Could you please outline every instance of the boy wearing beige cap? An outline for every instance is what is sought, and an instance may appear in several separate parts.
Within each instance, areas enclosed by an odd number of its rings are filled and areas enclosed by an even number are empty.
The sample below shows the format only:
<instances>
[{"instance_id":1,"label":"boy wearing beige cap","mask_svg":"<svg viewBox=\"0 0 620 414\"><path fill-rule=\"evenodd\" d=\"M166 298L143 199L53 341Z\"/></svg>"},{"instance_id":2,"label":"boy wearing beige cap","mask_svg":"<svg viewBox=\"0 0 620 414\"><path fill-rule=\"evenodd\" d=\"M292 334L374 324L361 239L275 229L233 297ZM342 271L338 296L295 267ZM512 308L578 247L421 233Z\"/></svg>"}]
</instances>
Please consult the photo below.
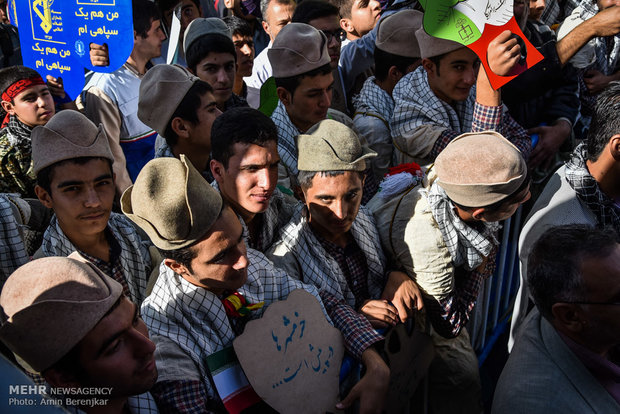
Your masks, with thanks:
<instances>
[{"instance_id":1,"label":"boy wearing beige cap","mask_svg":"<svg viewBox=\"0 0 620 414\"><path fill-rule=\"evenodd\" d=\"M218 108L223 112L232 107L248 106L246 100L232 93L235 77L237 56L230 29L221 19L214 17L194 19L185 30L183 45L189 70L194 74L211 85L213 89Z\"/></svg>"},{"instance_id":2,"label":"boy wearing beige cap","mask_svg":"<svg viewBox=\"0 0 620 414\"><path fill-rule=\"evenodd\" d=\"M212 88L208 83L193 75L186 69L176 65L161 64L154 67L148 71L141 83L138 107L138 117L147 125L154 129L160 137L164 137L166 141L157 149L155 157L178 157L184 153L210 183L213 179L209 167L211 144L211 128L214 121L222 112L218 109Z\"/></svg>"},{"instance_id":3,"label":"boy wearing beige cap","mask_svg":"<svg viewBox=\"0 0 620 414\"><path fill-rule=\"evenodd\" d=\"M294 280L278 269L260 252L245 247L241 223L231 208L224 203L219 193L207 183L185 158L159 158L148 163L134 184L125 192L121 200L123 211L146 232L165 257L164 265L151 294L142 305L143 316L158 347L156 358L160 376L153 392L159 404L172 412L184 412L191 408L200 412L224 412L223 401L236 394L235 387L218 388L208 364L213 355L230 347L234 338L242 332L247 321L261 316L266 306L275 301L285 299L292 290L302 288L320 297L315 287ZM345 303L322 293L321 298L332 321L343 333L347 349L365 362L370 376L348 397L352 400L361 394L363 402L376 404L382 397L387 385L388 370L370 345L381 339ZM244 309L230 308L234 298L245 300ZM248 394L240 393L242 400Z\"/></svg>"},{"instance_id":4,"label":"boy wearing beige cap","mask_svg":"<svg viewBox=\"0 0 620 414\"><path fill-rule=\"evenodd\" d=\"M390 124L394 145L398 148L399 162L431 163L450 141L462 133L495 130L517 146L527 160L531 150L531 141L525 130L505 111L501 99L501 92L492 88L486 73L479 65L479 60L473 51L458 43L429 36L422 26L416 33L422 59L422 66L402 78L395 87L393 93L395 108ZM487 55L490 66L497 75L507 75L520 58L520 48L509 31L504 31L489 43Z\"/></svg>"},{"instance_id":5,"label":"boy wearing beige cap","mask_svg":"<svg viewBox=\"0 0 620 414\"><path fill-rule=\"evenodd\" d=\"M21 358L21 363L31 372L41 373L52 389L55 400L61 399L68 408L87 413L103 412L108 413L158 413L155 403L148 391L158 378L154 355L155 345L150 339L144 322L140 319L138 306L124 296L121 284L107 276L75 252L68 257L49 257L35 260L19 268L9 277L0 296L0 304L3 313L0 328L0 338L14 354Z\"/></svg>"},{"instance_id":6,"label":"boy wearing beige cap","mask_svg":"<svg viewBox=\"0 0 620 414\"><path fill-rule=\"evenodd\" d=\"M290 23L282 29L268 53L272 66L279 100L278 105L271 116L278 129L278 151L282 160L279 176L280 183L289 188L293 188L291 181L297 174L297 151L295 139L300 133L305 133L311 126L328 117L352 126L351 118L342 113L330 108L334 81L328 47L327 36L307 23Z\"/></svg>"},{"instance_id":7,"label":"boy wearing beige cap","mask_svg":"<svg viewBox=\"0 0 620 414\"><path fill-rule=\"evenodd\" d=\"M494 271L498 242L499 222L508 218L530 197L526 162L518 148L496 132L489 131L480 133L468 133L455 138L438 157L424 186L410 187L389 195L378 193L369 204L379 227L390 230L380 233L382 243L389 258L404 268L407 274L414 279L422 292L427 317L432 325L431 333L437 356L430 369L430 402L433 412L480 412L480 388L477 358L471 346L465 326L474 308L481 285Z\"/></svg>"},{"instance_id":8,"label":"boy wearing beige cap","mask_svg":"<svg viewBox=\"0 0 620 414\"><path fill-rule=\"evenodd\" d=\"M400 163L400 161L392 162L394 147L392 140L389 123L393 113L395 104L392 96L392 92L397 83L402 77L416 69L420 64L421 60L419 47L415 38L415 31L422 26L423 13L413 10L404 10L382 19L379 23L374 53L375 75L367 78L359 94L353 100L355 111L353 120L354 126L360 138L368 142L370 147L379 155L370 161L374 175L380 180L387 172L389 167ZM398 147L394 156L398 158Z\"/></svg>"},{"instance_id":9,"label":"boy wearing beige cap","mask_svg":"<svg viewBox=\"0 0 620 414\"><path fill-rule=\"evenodd\" d=\"M282 236L267 253L277 266L286 270L289 275L346 300L349 305L367 317L373 326L382 328L406 320L409 311L422 305L413 294L405 298L381 297L387 284L389 289L404 282L403 290L416 293L415 284L401 272L388 272L386 260L380 245L380 240L370 212L361 206L362 192L366 163L377 154L362 144L351 129L333 120L324 120L298 137L299 155L298 166L299 170L298 179L303 192L304 204L299 206L291 220L282 230ZM379 298L392 300L394 305L389 304Z\"/></svg>"},{"instance_id":10,"label":"boy wearing beige cap","mask_svg":"<svg viewBox=\"0 0 620 414\"><path fill-rule=\"evenodd\" d=\"M63 110L44 126L33 129L32 139L34 171L37 177L36 195L47 208L54 210L54 215L43 237L42 247L34 256L67 256L77 250L106 274L122 284L125 295L138 304L144 300L147 283L152 269L157 267L150 259L156 261L157 255L151 256L149 249L150 243L141 239L128 219L121 214L111 213L115 195L114 174L112 170L113 158L103 126L98 127L77 111Z\"/></svg>"}]
</instances>

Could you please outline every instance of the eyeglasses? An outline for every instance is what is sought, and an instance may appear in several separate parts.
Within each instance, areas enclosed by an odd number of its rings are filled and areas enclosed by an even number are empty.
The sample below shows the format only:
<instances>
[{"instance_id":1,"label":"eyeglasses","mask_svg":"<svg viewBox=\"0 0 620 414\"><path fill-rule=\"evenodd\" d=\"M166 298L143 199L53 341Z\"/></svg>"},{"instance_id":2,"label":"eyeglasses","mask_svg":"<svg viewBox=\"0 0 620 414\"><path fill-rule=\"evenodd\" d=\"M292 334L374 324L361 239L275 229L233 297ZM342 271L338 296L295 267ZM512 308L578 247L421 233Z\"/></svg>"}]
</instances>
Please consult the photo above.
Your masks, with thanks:
<instances>
[{"instance_id":1,"label":"eyeglasses","mask_svg":"<svg viewBox=\"0 0 620 414\"><path fill-rule=\"evenodd\" d=\"M321 30L321 31L327 38L328 42L331 42L332 38L336 38L337 40L341 42L345 40L346 38L346 33L347 32L342 29L336 29L338 30L331 31L325 30Z\"/></svg>"}]
</instances>

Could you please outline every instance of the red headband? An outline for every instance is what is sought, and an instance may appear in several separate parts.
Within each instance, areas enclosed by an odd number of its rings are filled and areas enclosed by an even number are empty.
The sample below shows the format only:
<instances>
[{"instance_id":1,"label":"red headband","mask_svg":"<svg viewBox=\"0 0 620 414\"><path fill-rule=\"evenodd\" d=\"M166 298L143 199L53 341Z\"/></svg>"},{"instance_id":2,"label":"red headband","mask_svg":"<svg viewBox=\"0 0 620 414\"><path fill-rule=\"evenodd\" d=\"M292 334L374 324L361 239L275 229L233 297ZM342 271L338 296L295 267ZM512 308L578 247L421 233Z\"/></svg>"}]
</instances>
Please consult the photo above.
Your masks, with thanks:
<instances>
[{"instance_id":1,"label":"red headband","mask_svg":"<svg viewBox=\"0 0 620 414\"><path fill-rule=\"evenodd\" d=\"M10 102L18 95L28 88L39 85L46 85L41 76L37 75L30 78L25 79L21 79L12 84L2 93L1 97L3 101ZM9 114L7 113L2 123L1 128L4 128L8 124L9 120Z\"/></svg>"}]
</instances>

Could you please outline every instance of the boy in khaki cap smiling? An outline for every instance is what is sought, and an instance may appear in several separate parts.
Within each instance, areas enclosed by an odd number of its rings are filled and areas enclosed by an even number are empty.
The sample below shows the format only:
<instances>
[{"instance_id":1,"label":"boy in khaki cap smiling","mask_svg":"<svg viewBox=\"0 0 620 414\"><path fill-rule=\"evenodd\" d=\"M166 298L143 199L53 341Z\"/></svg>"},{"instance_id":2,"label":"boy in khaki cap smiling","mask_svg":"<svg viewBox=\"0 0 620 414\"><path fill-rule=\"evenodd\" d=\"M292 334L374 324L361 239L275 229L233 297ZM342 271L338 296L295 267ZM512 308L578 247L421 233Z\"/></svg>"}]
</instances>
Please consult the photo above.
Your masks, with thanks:
<instances>
[{"instance_id":1,"label":"boy in khaki cap smiling","mask_svg":"<svg viewBox=\"0 0 620 414\"><path fill-rule=\"evenodd\" d=\"M103 126L96 126L78 111L63 110L44 126L35 127L32 134L32 155L37 182L35 191L42 204L55 212L43 237L43 244L34 257L51 256L67 256L76 250L109 276L123 285L125 295L139 305L145 297L147 282L153 269L157 269L158 255L151 255L149 242L142 240L127 218L111 211L115 195L115 175L112 169L113 158Z\"/></svg>"},{"instance_id":2,"label":"boy in khaki cap smiling","mask_svg":"<svg viewBox=\"0 0 620 414\"><path fill-rule=\"evenodd\" d=\"M154 355L155 345L150 339L144 322L139 317L138 306L124 296L122 285L104 274L78 254L74 253L67 257L49 257L35 260L19 268L9 277L0 296L2 315L0 327L0 339L19 357L29 371L40 373L52 387L67 389L58 391L70 398L62 399L69 408L88 413L94 412L119 413L128 412L157 413L157 407L148 391L158 378Z\"/></svg>"},{"instance_id":3,"label":"boy in khaki cap smiling","mask_svg":"<svg viewBox=\"0 0 620 414\"><path fill-rule=\"evenodd\" d=\"M530 197L526 162L518 148L495 131L464 134L456 138L439 154L425 186L410 186L387 195L380 192L368 203L379 228L388 230L380 233L382 243L388 257L403 269L420 286L428 320L432 326L431 334L437 355L429 370L430 389L430 402L433 412L446 413L459 412L480 412L480 383L477 358L473 350L465 327L475 306L479 290L484 280L493 274L497 255L499 222L511 217L518 207Z\"/></svg>"},{"instance_id":4,"label":"boy in khaki cap smiling","mask_svg":"<svg viewBox=\"0 0 620 414\"><path fill-rule=\"evenodd\" d=\"M132 186L122 195L122 210L146 232L165 257L164 265L151 294L142 305L143 316L158 347L156 356L160 378L153 391L158 403L177 413L189 406L199 411L224 412L223 400L236 388L218 389L208 365L209 358L214 354L231 346L234 338L242 332L247 321L261 316L266 306L275 301L285 299L292 290L299 288L307 290L321 300L334 325L344 334L346 347L357 357L364 359L369 375L350 395L351 400L361 395L363 405L381 399L387 386L387 369L371 346L376 340L376 334L345 303L322 291L320 297L316 288L293 279L277 268L261 253L245 246L241 222L230 207L224 203L219 193L207 183L185 157L159 158L148 163ZM246 307L237 311L226 305L232 303L231 295L246 301Z\"/></svg>"}]
</instances>

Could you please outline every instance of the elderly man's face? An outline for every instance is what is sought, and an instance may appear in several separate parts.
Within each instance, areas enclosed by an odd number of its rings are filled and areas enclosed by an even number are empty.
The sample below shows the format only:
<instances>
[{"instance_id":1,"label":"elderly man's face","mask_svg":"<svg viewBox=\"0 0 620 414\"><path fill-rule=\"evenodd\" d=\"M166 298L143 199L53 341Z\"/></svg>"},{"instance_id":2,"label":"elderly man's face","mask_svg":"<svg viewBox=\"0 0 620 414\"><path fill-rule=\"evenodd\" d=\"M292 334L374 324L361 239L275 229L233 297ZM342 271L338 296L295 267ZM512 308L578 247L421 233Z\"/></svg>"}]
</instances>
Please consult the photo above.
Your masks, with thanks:
<instances>
[{"instance_id":1,"label":"elderly man's face","mask_svg":"<svg viewBox=\"0 0 620 414\"><path fill-rule=\"evenodd\" d=\"M620 245L617 244L611 254L603 258L597 257L584 260L581 265L581 272L584 289L584 302L592 302L597 304L583 305L576 305L582 310L584 319L583 325L584 329L581 333L582 342L595 352L603 354L613 347L620 345Z\"/></svg>"},{"instance_id":2,"label":"elderly man's face","mask_svg":"<svg viewBox=\"0 0 620 414\"><path fill-rule=\"evenodd\" d=\"M166 259L164 263L191 283L204 288L218 295L228 292L234 292L246 283L247 277L247 269L248 263L246 247L242 235L242 227L238 218L231 208L226 206L220 216L212 226L207 236L192 247L197 256L190 263L191 269L170 260Z\"/></svg>"},{"instance_id":3,"label":"elderly man's face","mask_svg":"<svg viewBox=\"0 0 620 414\"><path fill-rule=\"evenodd\" d=\"M340 175L330 176L317 173L312 180L312 186L308 188L302 188L304 194L305 202L309 212L309 222L314 230L327 240L338 243L350 229L358 213L361 204L363 183L360 173L353 171L347 171Z\"/></svg>"},{"instance_id":4,"label":"elderly man's face","mask_svg":"<svg viewBox=\"0 0 620 414\"><path fill-rule=\"evenodd\" d=\"M143 393L147 391L155 384L158 374L154 357L155 345L149 338L147 327L139 316L139 308L126 298L122 298L119 305L99 322L83 339L79 344L79 351L78 355L79 363L84 373L84 382L80 386L103 387L112 387L111 397L126 397Z\"/></svg>"},{"instance_id":5,"label":"elderly man's face","mask_svg":"<svg viewBox=\"0 0 620 414\"><path fill-rule=\"evenodd\" d=\"M268 208L270 200L277 185L279 158L276 141L268 141L264 146L242 143L233 144L233 153L228 162L227 168L220 162L213 160L211 162L213 175L217 181L223 196L240 215L247 221L252 219L255 214L264 212Z\"/></svg>"}]
</instances>

